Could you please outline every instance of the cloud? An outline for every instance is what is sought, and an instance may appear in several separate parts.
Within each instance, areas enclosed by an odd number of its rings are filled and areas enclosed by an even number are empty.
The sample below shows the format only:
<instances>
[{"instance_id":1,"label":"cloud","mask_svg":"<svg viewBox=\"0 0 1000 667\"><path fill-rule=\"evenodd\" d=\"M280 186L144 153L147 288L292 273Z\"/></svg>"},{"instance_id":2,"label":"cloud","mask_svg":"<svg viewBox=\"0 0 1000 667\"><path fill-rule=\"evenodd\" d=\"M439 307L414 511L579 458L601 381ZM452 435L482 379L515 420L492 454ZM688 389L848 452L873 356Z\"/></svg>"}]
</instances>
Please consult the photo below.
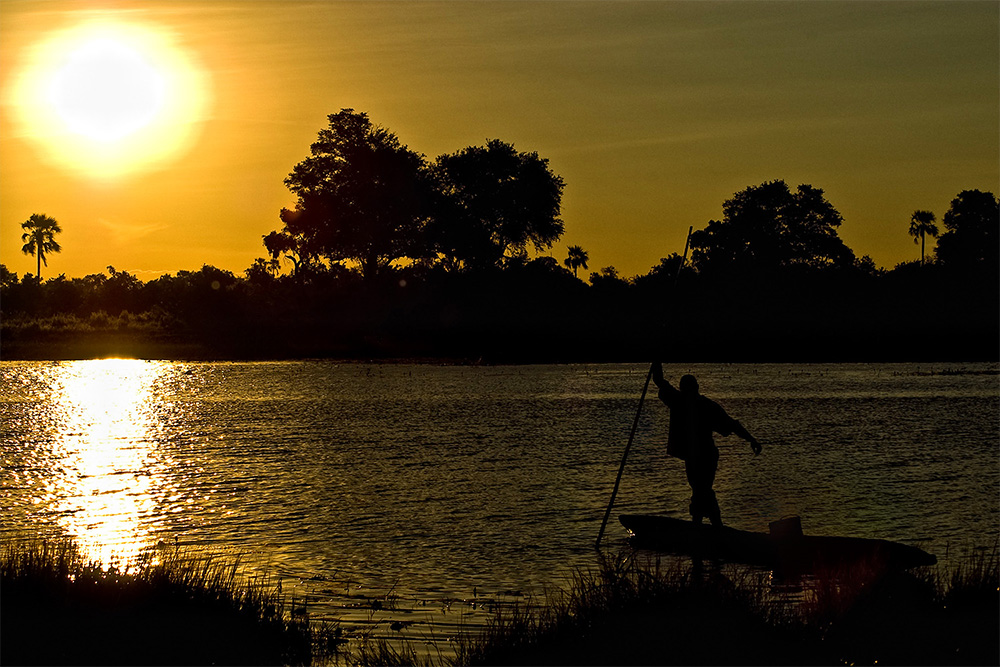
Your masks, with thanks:
<instances>
[{"instance_id":1,"label":"cloud","mask_svg":"<svg viewBox=\"0 0 1000 667\"><path fill-rule=\"evenodd\" d=\"M152 223L142 224L113 222L104 218L98 218L97 222L105 229L110 236L113 243L121 245L128 245L134 243L159 231L168 229L169 225L161 223Z\"/></svg>"}]
</instances>

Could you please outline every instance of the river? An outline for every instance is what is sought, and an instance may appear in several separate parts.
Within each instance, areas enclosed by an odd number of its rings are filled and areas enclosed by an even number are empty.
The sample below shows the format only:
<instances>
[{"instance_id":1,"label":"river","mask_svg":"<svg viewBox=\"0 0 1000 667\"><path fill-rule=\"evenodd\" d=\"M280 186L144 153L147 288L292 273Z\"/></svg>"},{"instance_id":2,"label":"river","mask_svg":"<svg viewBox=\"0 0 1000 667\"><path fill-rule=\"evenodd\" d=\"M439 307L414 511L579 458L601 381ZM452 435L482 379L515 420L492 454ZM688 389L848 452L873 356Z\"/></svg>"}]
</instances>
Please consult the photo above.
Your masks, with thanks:
<instances>
[{"instance_id":1,"label":"river","mask_svg":"<svg viewBox=\"0 0 1000 667\"><path fill-rule=\"evenodd\" d=\"M336 618L388 637L401 622L417 641L440 642L487 617L490 599L521 600L563 585L572 570L595 565L594 544L639 401L647 366L628 364L469 367L419 364L342 364L326 361L219 363L96 360L65 362L0 362L2 449L0 538L73 536L91 557L125 564L156 544L240 556L250 567L282 578L286 593L308 598L314 617ZM704 394L718 401L765 445L760 457L736 436L718 439L722 457L715 487L727 525L761 531L775 518L799 514L806 533L884 538L922 546L946 564L975 545L993 546L1000 526L1000 380L995 363L944 364L666 364L667 378L694 373ZM686 514L689 493L681 463L665 455L668 410L649 391L613 513ZM625 531L613 519L603 542L609 551L625 547Z\"/></svg>"}]
</instances>

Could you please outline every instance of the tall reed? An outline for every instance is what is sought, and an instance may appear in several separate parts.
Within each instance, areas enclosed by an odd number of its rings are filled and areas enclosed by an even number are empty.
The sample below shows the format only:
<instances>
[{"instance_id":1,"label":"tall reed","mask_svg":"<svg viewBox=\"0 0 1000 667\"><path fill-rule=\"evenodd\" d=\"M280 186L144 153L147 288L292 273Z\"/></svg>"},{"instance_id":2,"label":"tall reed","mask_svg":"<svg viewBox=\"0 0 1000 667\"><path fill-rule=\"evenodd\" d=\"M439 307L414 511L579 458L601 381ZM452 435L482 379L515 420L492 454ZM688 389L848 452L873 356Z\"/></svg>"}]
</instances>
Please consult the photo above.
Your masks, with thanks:
<instances>
[{"instance_id":1,"label":"tall reed","mask_svg":"<svg viewBox=\"0 0 1000 667\"><path fill-rule=\"evenodd\" d=\"M238 558L192 555L179 549L151 552L127 569L87 561L71 541L6 544L0 556L1 616L0 631L0 660L5 664L145 664L149 665L260 664L310 664L313 660L313 642L322 631L310 626L308 618L287 613L280 585L265 578L242 577Z\"/></svg>"},{"instance_id":2,"label":"tall reed","mask_svg":"<svg viewBox=\"0 0 1000 667\"><path fill-rule=\"evenodd\" d=\"M498 604L496 614L481 631L466 633L458 642L453 664L1000 664L1000 585L997 548L976 550L952 569L889 572L863 565L835 572L821 572L803 583L806 595L788 594L766 572L738 566L698 565L632 555L603 556L595 570L576 572L567 590L553 593L543 603ZM6 545L0 558L1 615L0 662L7 664L305 664L329 661L360 665L431 665L436 661L406 646L362 636L347 650L339 627L311 626L307 614L288 613L279 583L240 576L239 558L196 556L177 549L151 553L127 570L86 562L72 542L38 542L27 545Z\"/></svg>"},{"instance_id":3,"label":"tall reed","mask_svg":"<svg viewBox=\"0 0 1000 667\"><path fill-rule=\"evenodd\" d=\"M659 560L639 560L628 554L604 558L596 571L577 573L569 590L557 595L540 611L518 606L501 608L482 633L463 637L455 664L472 665L507 664L733 664L1000 664L1000 589L995 548L992 553L980 551L952 570L886 571L861 562L857 567L819 573L802 583L802 593L787 593L773 583L768 573L736 566L694 567L676 561L664 568Z\"/></svg>"},{"instance_id":4,"label":"tall reed","mask_svg":"<svg viewBox=\"0 0 1000 667\"><path fill-rule=\"evenodd\" d=\"M614 557L603 557L596 571L577 572L568 591L555 594L550 602L538 611L516 606L499 612L480 635L467 637L460 645L458 664L806 664L808 655L799 650L803 638L791 633L807 631L797 624L787 605L774 601L766 573L745 568L689 568L676 561L665 567L659 559L644 560L625 554Z\"/></svg>"}]
</instances>

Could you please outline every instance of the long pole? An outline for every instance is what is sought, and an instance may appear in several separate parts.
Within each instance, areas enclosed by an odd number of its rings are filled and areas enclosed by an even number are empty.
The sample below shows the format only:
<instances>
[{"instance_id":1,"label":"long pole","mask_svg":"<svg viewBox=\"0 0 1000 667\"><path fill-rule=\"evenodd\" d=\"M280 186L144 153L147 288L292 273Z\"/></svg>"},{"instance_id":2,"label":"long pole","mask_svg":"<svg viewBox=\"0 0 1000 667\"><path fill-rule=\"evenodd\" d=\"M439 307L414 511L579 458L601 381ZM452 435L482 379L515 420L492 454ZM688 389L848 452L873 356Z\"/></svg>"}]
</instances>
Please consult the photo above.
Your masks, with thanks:
<instances>
[{"instance_id":1,"label":"long pole","mask_svg":"<svg viewBox=\"0 0 1000 667\"><path fill-rule=\"evenodd\" d=\"M627 444L623 454L609 503L607 507L595 545L595 548L599 548L608 521L610 516L619 487L629 452L632 445L639 421L643 404L653 372L653 366L652 363L646 377Z\"/></svg>"},{"instance_id":2,"label":"long pole","mask_svg":"<svg viewBox=\"0 0 1000 667\"><path fill-rule=\"evenodd\" d=\"M609 503L607 507L594 548L599 548L615 501L629 452L633 443L644 401L653 373L654 362L650 367L646 377L626 447L623 454ZM686 240L683 255L674 278L674 285L675 289L681 269L686 261L693 226L690 226Z\"/></svg>"},{"instance_id":3,"label":"long pole","mask_svg":"<svg viewBox=\"0 0 1000 667\"><path fill-rule=\"evenodd\" d=\"M674 277L674 287L676 290L676 285L680 275L681 270L686 261L686 259L688 252L690 239L693 229L693 225L689 226L689 230L686 238L682 260L678 265L678 267Z\"/></svg>"}]
</instances>

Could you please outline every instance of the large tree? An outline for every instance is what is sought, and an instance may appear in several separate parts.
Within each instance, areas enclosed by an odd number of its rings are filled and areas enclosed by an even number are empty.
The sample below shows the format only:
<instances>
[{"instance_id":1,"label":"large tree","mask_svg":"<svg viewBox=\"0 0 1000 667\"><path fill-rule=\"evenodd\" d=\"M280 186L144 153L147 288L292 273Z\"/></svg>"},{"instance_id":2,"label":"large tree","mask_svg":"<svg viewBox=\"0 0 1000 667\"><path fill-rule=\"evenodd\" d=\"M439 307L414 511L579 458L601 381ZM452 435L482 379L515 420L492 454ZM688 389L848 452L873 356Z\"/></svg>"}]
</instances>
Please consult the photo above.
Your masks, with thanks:
<instances>
[{"instance_id":1,"label":"large tree","mask_svg":"<svg viewBox=\"0 0 1000 667\"><path fill-rule=\"evenodd\" d=\"M982 192L978 190L965 190L953 199L950 207L943 217L943 225L947 231L939 238L935 252L940 262L945 266L963 268L997 268L1000 251L998 232L1000 228L1000 211L997 198L990 192Z\"/></svg>"},{"instance_id":2,"label":"large tree","mask_svg":"<svg viewBox=\"0 0 1000 667\"><path fill-rule=\"evenodd\" d=\"M751 187L737 193L723 204L723 220L710 221L707 228L691 233L692 263L701 273L721 275L770 273L787 267L852 267L855 255L838 236L837 229L842 223L842 215L825 199L823 190L802 184L793 193L784 181L776 180Z\"/></svg>"},{"instance_id":3,"label":"large tree","mask_svg":"<svg viewBox=\"0 0 1000 667\"><path fill-rule=\"evenodd\" d=\"M936 217L932 211L918 210L912 214L909 229L909 235L914 238L914 243L919 242L921 247L921 265L924 265L925 255L925 237L929 235L936 238L939 232L935 223Z\"/></svg>"},{"instance_id":4,"label":"large tree","mask_svg":"<svg viewBox=\"0 0 1000 667\"><path fill-rule=\"evenodd\" d=\"M35 255L37 259L36 280L41 281L40 269L43 263L47 266L46 254L61 252L61 247L54 236L62 231L57 221L52 217L42 214L32 214L29 219L21 224L22 229L26 230L21 237L23 242L22 253L30 255Z\"/></svg>"},{"instance_id":5,"label":"large tree","mask_svg":"<svg viewBox=\"0 0 1000 667\"><path fill-rule=\"evenodd\" d=\"M481 146L469 147L455 153L438 157L433 168L438 195L431 230L433 239L446 265L452 268L483 268L501 266L507 258L523 256L530 243L536 250L549 249L561 236L565 228L559 216L564 181L550 170L547 159L540 158L536 152L518 152L513 145L494 139Z\"/></svg>"},{"instance_id":6,"label":"large tree","mask_svg":"<svg viewBox=\"0 0 1000 667\"><path fill-rule=\"evenodd\" d=\"M370 279L382 274L396 259L424 257L427 253L422 234L428 196L425 161L423 157L402 145L393 133L372 123L367 114L344 109L328 116L328 127L319 132L318 139L311 147L311 155L295 166L284 183L299 198L294 210L282 209L281 219L285 226L279 233L284 239L269 235L268 250L275 259L280 254L297 254L297 268L323 257L332 262L352 261L357 263L364 278Z\"/></svg>"}]
</instances>

